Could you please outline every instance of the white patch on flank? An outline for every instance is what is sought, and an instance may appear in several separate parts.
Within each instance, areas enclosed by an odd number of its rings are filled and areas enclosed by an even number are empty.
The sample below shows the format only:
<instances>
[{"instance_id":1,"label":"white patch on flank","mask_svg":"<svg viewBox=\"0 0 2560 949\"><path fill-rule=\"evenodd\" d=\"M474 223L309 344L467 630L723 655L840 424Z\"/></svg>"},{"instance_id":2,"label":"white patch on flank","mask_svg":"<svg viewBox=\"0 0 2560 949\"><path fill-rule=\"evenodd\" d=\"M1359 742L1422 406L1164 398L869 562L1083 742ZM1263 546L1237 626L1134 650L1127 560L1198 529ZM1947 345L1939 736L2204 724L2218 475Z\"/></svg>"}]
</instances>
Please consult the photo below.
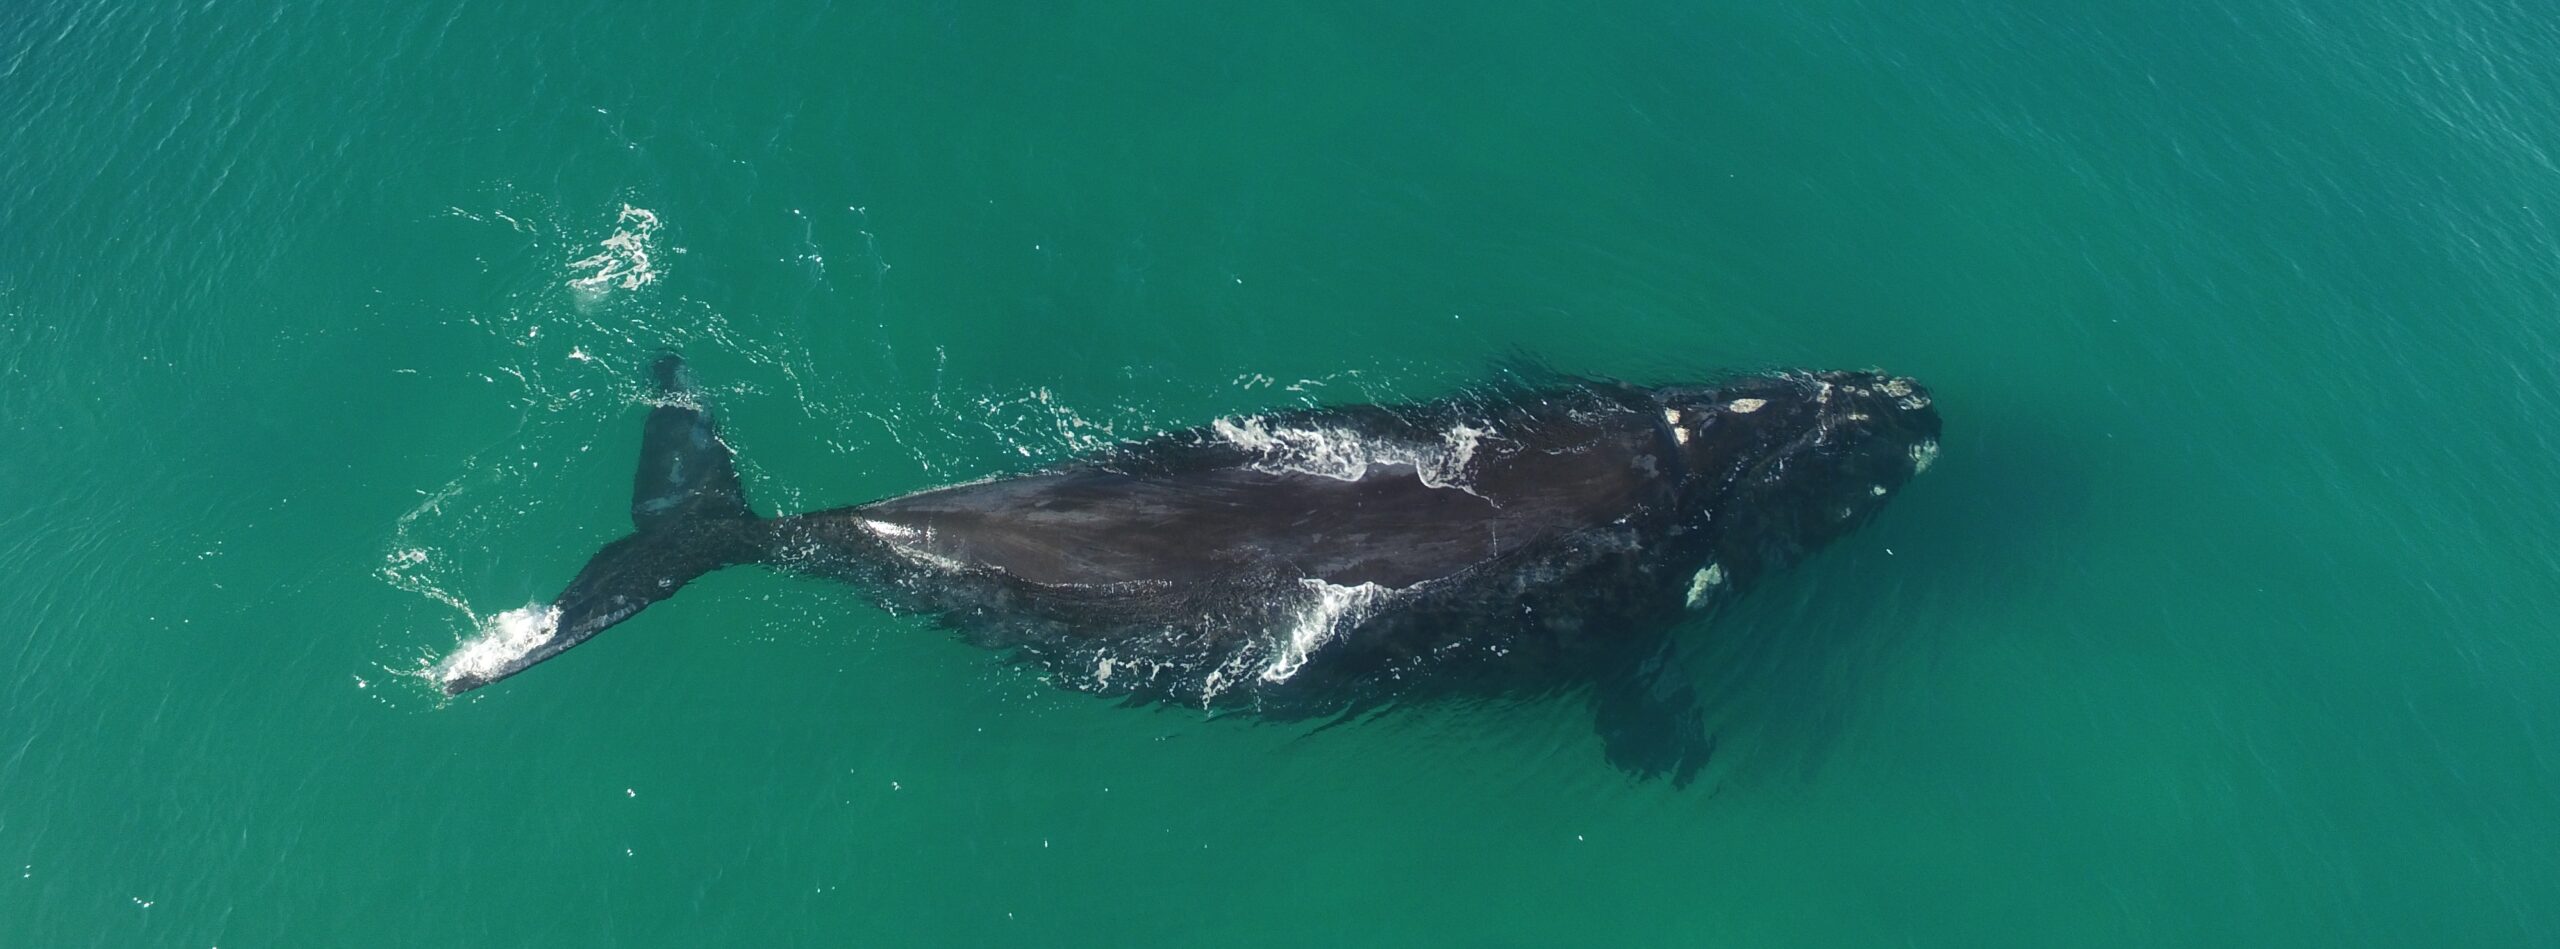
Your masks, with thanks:
<instances>
[{"instance_id":1,"label":"white patch on flank","mask_svg":"<svg viewBox=\"0 0 2560 949\"><path fill-rule=\"evenodd\" d=\"M1738 414L1748 414L1758 411L1766 405L1766 400L1755 398L1736 399L1728 404L1727 408L1731 411Z\"/></svg>"},{"instance_id":2,"label":"white patch on flank","mask_svg":"<svg viewBox=\"0 0 2560 949\"><path fill-rule=\"evenodd\" d=\"M1686 595L1686 605L1693 609L1703 606L1716 588L1724 584L1726 577L1720 564L1710 563L1694 575Z\"/></svg>"},{"instance_id":3,"label":"white patch on flank","mask_svg":"<svg viewBox=\"0 0 2560 949\"><path fill-rule=\"evenodd\" d=\"M1290 679L1314 651L1363 619L1385 589L1373 581L1353 586L1342 586L1314 578L1303 578L1298 582L1312 593L1312 600L1295 615L1278 657L1262 670L1260 677L1265 682L1277 683Z\"/></svg>"},{"instance_id":4,"label":"white patch on flank","mask_svg":"<svg viewBox=\"0 0 2560 949\"><path fill-rule=\"evenodd\" d=\"M546 604L531 604L490 617L482 624L477 636L466 642L432 669L431 674L438 684L446 686L465 678L491 677L552 641L556 635L560 609Z\"/></svg>"},{"instance_id":5,"label":"white patch on flank","mask_svg":"<svg viewBox=\"0 0 2560 949\"><path fill-rule=\"evenodd\" d=\"M651 263L653 236L661 224L655 212L625 204L618 214L616 232L601 242L602 251L572 263L571 268L592 271L569 281L571 288L594 293L610 289L636 290L654 281L658 276Z\"/></svg>"},{"instance_id":6,"label":"white patch on flank","mask_svg":"<svg viewBox=\"0 0 2560 949\"><path fill-rule=\"evenodd\" d=\"M1939 444L1934 440L1928 440L1912 446L1909 452L1909 456L1914 466L1914 474L1925 473L1937 458L1940 450Z\"/></svg>"}]
</instances>

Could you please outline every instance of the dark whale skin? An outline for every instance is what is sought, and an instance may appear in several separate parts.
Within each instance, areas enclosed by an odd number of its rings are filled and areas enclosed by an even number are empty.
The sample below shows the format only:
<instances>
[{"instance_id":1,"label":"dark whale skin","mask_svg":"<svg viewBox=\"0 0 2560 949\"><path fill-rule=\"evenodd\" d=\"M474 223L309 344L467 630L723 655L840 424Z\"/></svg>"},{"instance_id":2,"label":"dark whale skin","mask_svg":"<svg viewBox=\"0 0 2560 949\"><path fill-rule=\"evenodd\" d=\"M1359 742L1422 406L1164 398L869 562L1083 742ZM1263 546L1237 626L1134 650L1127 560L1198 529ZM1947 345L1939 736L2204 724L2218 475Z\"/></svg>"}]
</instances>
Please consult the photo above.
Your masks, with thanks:
<instances>
[{"instance_id":1,"label":"dark whale skin","mask_svg":"<svg viewBox=\"0 0 2560 949\"><path fill-rule=\"evenodd\" d=\"M1912 381L1868 372L1754 375L1715 385L1650 388L1584 379L1525 385L1417 404L1306 409L1235 419L1130 443L1034 472L769 520L749 512L708 413L681 400L653 411L635 484L635 533L599 555L553 606L554 627L517 662L441 675L449 693L475 688L547 659L718 566L750 562L858 583L891 608L930 614L971 641L1042 665L1059 685L1108 695L1281 717L1326 716L1439 694L1532 695L1592 686L1609 757L1633 773L1689 779L1710 749L1667 633L1687 611L1710 608L1865 522L1935 456L1940 423L1928 393ZM662 361L661 384L682 393L680 366Z\"/></svg>"}]
</instances>

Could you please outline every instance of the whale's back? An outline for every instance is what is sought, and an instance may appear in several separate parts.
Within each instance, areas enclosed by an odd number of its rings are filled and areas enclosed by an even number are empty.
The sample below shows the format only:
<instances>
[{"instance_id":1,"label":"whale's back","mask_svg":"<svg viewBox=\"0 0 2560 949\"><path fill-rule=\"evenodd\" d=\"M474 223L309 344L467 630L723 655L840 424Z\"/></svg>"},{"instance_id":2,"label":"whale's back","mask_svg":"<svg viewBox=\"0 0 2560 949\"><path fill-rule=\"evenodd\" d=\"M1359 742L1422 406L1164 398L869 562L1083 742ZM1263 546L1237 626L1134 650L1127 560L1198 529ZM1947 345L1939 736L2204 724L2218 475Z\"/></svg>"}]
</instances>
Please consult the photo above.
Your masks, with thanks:
<instances>
[{"instance_id":1,"label":"whale's back","mask_svg":"<svg viewBox=\"0 0 2560 949\"><path fill-rule=\"evenodd\" d=\"M1213 430L1177 435L1134 451L1144 464L1115 464L1109 459L1020 477L933 490L864 506L851 512L892 544L936 561L992 570L1041 586L1088 587L1121 584L1213 585L1242 577L1404 588L1461 573L1470 567L1616 521L1675 488L1657 431L1642 412L1623 410L1549 419L1533 425L1482 420L1298 417L1239 440ZM1333 440L1319 454L1287 452L1316 442L1292 433L1322 433ZM1452 463L1451 431L1466 433L1465 457Z\"/></svg>"}]
</instances>

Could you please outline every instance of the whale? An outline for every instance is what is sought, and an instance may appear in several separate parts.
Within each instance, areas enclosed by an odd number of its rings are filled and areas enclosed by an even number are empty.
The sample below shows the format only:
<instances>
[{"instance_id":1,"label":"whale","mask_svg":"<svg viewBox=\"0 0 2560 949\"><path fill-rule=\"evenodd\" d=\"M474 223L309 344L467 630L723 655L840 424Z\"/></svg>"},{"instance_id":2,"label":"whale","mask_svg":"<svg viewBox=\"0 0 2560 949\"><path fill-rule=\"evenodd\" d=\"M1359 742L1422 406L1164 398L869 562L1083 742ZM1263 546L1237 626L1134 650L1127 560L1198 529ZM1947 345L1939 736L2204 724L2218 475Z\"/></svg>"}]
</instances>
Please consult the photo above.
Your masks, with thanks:
<instances>
[{"instance_id":1,"label":"whale","mask_svg":"<svg viewBox=\"0 0 2560 949\"><path fill-rule=\"evenodd\" d=\"M1714 750L1673 632L1870 521L1938 456L1941 423L1930 392L1913 379L1872 371L1768 371L1703 383L1650 386L1545 372L1430 401L1295 408L1215 419L1016 473L833 509L767 516L750 507L730 447L680 356L658 358L629 511L633 532L602 547L551 601L498 616L426 672L448 696L487 687L561 655L719 568L749 564L854 583L879 607L926 617L966 641L1040 667L1049 682L1102 696L1280 718L1343 718L1442 695L1534 697L1586 693L1605 758L1635 777L1689 783Z\"/></svg>"}]
</instances>

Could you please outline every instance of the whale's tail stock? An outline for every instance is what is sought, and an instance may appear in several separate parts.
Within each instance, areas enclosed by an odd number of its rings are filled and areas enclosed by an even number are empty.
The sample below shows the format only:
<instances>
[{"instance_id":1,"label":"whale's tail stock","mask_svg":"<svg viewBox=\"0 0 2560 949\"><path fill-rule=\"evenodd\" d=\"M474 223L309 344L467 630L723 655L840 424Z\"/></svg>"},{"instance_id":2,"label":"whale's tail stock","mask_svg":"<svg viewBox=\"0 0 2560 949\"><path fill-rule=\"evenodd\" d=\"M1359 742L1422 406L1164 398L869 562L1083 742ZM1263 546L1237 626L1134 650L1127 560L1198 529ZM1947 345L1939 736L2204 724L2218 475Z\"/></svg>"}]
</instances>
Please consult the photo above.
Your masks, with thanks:
<instances>
[{"instance_id":1,"label":"whale's tail stock","mask_svg":"<svg viewBox=\"0 0 2560 949\"><path fill-rule=\"evenodd\" d=\"M450 696L493 683L551 658L678 591L684 584L716 568L759 560L766 549L765 523L747 506L730 448L720 439L711 414L690 385L682 359L669 353L653 365L659 393L645 426L631 509L635 532L603 547L549 605L523 608L491 618L480 633L431 670L439 686Z\"/></svg>"}]
</instances>

